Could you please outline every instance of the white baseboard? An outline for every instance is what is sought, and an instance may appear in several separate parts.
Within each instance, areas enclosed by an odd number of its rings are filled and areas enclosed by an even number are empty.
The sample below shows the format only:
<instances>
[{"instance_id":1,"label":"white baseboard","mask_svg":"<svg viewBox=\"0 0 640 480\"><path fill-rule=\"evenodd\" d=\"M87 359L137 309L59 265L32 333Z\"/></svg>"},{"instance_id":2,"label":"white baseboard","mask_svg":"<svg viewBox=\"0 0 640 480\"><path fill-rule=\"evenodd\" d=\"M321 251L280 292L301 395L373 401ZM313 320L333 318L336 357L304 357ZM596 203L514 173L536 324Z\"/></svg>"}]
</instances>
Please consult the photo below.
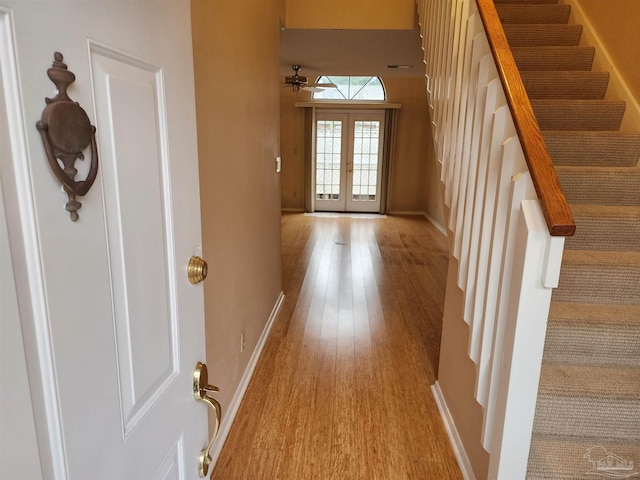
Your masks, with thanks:
<instances>
[{"instance_id":1,"label":"white baseboard","mask_svg":"<svg viewBox=\"0 0 640 480\"><path fill-rule=\"evenodd\" d=\"M447 236L447 229L437 221L430 215L425 212L421 211L389 211L388 214L391 215L410 216L408 215L415 216L423 216L439 230L443 235Z\"/></svg>"},{"instance_id":2,"label":"white baseboard","mask_svg":"<svg viewBox=\"0 0 640 480\"><path fill-rule=\"evenodd\" d=\"M430 215L426 213L424 213L425 218L437 228L443 235L447 236L447 229Z\"/></svg>"},{"instance_id":3,"label":"white baseboard","mask_svg":"<svg viewBox=\"0 0 640 480\"><path fill-rule=\"evenodd\" d=\"M226 440L256 366L271 329L280 309L284 298L284 293L280 292L267 322L263 330L246 368L236 391L228 407L220 426L216 439L213 444L210 453L212 461L209 469L213 470Z\"/></svg>"},{"instance_id":4,"label":"white baseboard","mask_svg":"<svg viewBox=\"0 0 640 480\"><path fill-rule=\"evenodd\" d=\"M471 464L465 450L450 412L446 403L446 400L440 387L437 381L431 387L431 389L450 441L456 458L464 479L467 480L476 480Z\"/></svg>"},{"instance_id":5,"label":"white baseboard","mask_svg":"<svg viewBox=\"0 0 640 480\"><path fill-rule=\"evenodd\" d=\"M391 215L412 216L423 216L425 212L421 211L388 211L387 214Z\"/></svg>"}]
</instances>

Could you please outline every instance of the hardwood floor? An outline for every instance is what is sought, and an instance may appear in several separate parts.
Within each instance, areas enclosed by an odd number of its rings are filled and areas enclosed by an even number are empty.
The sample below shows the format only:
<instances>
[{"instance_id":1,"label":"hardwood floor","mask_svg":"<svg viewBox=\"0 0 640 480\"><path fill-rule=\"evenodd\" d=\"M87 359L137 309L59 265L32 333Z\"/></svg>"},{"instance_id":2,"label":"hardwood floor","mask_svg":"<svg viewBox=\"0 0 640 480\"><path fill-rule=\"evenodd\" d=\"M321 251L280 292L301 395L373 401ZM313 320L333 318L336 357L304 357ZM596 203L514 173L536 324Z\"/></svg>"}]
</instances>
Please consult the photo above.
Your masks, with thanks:
<instances>
[{"instance_id":1,"label":"hardwood floor","mask_svg":"<svg viewBox=\"0 0 640 480\"><path fill-rule=\"evenodd\" d=\"M423 218L318 216L287 214L282 219L284 302L211 479L218 480L252 479L312 480L393 479L462 479L430 389L436 379L447 263L446 238Z\"/></svg>"}]
</instances>

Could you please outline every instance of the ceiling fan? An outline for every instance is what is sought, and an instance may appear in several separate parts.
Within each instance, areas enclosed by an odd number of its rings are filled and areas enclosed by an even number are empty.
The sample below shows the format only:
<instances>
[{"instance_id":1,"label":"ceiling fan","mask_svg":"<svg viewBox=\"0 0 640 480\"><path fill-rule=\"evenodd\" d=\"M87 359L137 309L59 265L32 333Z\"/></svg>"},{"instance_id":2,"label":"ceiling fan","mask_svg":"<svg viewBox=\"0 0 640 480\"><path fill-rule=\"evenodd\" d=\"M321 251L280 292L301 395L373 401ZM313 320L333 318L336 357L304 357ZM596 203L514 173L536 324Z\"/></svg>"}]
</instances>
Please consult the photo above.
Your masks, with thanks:
<instances>
[{"instance_id":1,"label":"ceiling fan","mask_svg":"<svg viewBox=\"0 0 640 480\"><path fill-rule=\"evenodd\" d=\"M294 70L294 75L286 76L285 81L285 86L291 86L294 92L297 92L301 89L315 92L319 92L323 91L328 88L337 88L336 84L330 83L309 84L308 79L306 76L299 75L298 71L300 71L302 67L298 65L292 65L292 69Z\"/></svg>"}]
</instances>

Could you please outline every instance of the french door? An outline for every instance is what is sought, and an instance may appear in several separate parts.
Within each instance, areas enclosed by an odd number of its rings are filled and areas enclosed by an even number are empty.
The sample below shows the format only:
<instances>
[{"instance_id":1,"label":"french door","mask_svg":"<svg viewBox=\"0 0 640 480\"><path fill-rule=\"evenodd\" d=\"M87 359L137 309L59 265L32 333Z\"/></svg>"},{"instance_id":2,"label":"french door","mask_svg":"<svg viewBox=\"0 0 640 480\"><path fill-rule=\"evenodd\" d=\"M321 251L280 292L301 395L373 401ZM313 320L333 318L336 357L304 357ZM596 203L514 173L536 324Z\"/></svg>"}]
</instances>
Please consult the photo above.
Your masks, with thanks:
<instances>
[{"instance_id":1,"label":"french door","mask_svg":"<svg viewBox=\"0 0 640 480\"><path fill-rule=\"evenodd\" d=\"M381 178L381 164L384 141L384 111L350 112L335 112L317 111L315 123L315 142L313 190L316 211L378 212L380 208Z\"/></svg>"}]
</instances>

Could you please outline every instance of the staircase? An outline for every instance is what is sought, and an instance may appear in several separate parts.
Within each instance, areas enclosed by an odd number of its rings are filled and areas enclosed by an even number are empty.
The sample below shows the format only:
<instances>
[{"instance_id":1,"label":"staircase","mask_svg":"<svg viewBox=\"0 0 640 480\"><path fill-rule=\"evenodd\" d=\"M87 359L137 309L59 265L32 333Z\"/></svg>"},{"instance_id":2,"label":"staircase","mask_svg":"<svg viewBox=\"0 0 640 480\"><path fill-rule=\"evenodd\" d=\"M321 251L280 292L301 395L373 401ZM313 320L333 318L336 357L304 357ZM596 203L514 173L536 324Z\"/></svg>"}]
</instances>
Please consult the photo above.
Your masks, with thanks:
<instances>
[{"instance_id":1,"label":"staircase","mask_svg":"<svg viewBox=\"0 0 640 480\"><path fill-rule=\"evenodd\" d=\"M623 101L605 99L609 73L591 71L595 48L579 45L582 26L568 24L570 7L553 0L495 0L495 4L560 181L573 213L577 227L576 236L567 238L559 285L552 296L527 475L531 479L625 478L640 470L640 168L640 134L619 132L626 105ZM608 458L611 462L606 472L596 461Z\"/></svg>"}]
</instances>

